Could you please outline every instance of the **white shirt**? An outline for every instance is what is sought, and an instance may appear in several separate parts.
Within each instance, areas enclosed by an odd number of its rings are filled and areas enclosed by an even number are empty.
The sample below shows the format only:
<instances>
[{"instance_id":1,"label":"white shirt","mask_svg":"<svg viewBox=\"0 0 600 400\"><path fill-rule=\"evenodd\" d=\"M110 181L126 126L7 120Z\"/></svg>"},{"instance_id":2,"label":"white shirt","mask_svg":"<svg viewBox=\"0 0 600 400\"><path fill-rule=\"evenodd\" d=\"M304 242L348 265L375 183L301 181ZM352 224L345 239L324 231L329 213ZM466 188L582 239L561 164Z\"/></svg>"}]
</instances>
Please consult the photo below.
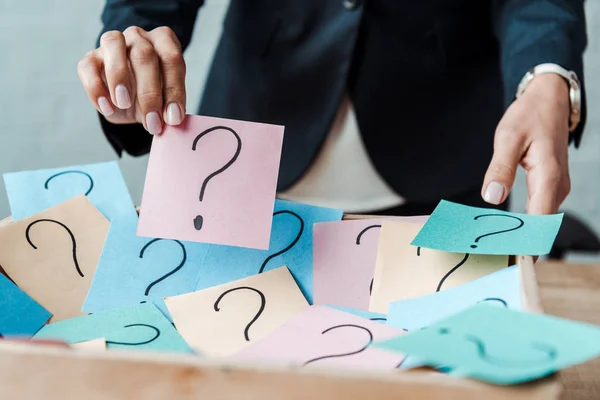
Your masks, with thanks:
<instances>
[{"instance_id":1,"label":"white shirt","mask_svg":"<svg viewBox=\"0 0 600 400\"><path fill-rule=\"evenodd\" d=\"M403 198L396 194L380 176L375 169L367 153L359 131L354 110L349 97L345 95L336 117L335 121L316 159L307 172L300 180L287 190L278 194L280 199L326 207L339 208L348 213L354 213L376 211L401 205L405 202Z\"/></svg>"}]
</instances>

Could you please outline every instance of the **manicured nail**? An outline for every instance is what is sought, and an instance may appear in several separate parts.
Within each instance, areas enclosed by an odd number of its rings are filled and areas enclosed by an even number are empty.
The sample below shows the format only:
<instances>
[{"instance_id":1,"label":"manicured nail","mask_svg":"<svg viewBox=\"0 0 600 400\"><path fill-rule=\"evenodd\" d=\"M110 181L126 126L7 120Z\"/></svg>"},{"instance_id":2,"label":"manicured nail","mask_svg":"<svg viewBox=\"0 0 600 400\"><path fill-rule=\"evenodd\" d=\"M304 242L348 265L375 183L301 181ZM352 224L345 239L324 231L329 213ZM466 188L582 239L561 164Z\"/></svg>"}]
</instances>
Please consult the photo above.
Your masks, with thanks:
<instances>
[{"instance_id":1,"label":"manicured nail","mask_svg":"<svg viewBox=\"0 0 600 400\"><path fill-rule=\"evenodd\" d=\"M170 125L179 125L181 122L181 112L178 104L176 103L170 103L167 108L166 122Z\"/></svg>"},{"instance_id":2,"label":"manicured nail","mask_svg":"<svg viewBox=\"0 0 600 400\"><path fill-rule=\"evenodd\" d=\"M104 116L109 116L113 114L114 110L110 103L106 97L100 97L97 102L100 109L100 110Z\"/></svg>"},{"instance_id":3,"label":"manicured nail","mask_svg":"<svg viewBox=\"0 0 600 400\"><path fill-rule=\"evenodd\" d=\"M153 111L146 114L146 125L148 130L152 135L156 135L161 133L162 129L162 123L159 115L157 112Z\"/></svg>"},{"instance_id":4,"label":"manicured nail","mask_svg":"<svg viewBox=\"0 0 600 400\"><path fill-rule=\"evenodd\" d=\"M502 200L504 193L505 189L503 185L496 181L491 181L488 185L485 191L484 196L484 200L488 203L498 205Z\"/></svg>"},{"instance_id":5,"label":"manicured nail","mask_svg":"<svg viewBox=\"0 0 600 400\"><path fill-rule=\"evenodd\" d=\"M120 84L116 86L115 91L117 106L121 109L127 109L132 106L131 105L131 101L128 89L122 84Z\"/></svg>"}]
</instances>

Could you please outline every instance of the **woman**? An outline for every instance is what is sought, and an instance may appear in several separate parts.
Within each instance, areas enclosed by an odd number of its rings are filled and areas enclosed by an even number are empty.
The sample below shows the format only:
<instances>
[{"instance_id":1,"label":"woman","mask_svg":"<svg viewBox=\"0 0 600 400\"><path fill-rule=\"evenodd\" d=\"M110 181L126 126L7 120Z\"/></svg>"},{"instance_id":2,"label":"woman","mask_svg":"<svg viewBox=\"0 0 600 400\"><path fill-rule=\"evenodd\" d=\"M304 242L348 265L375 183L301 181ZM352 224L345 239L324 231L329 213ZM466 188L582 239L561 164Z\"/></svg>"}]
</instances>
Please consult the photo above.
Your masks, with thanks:
<instances>
[{"instance_id":1,"label":"woman","mask_svg":"<svg viewBox=\"0 0 600 400\"><path fill-rule=\"evenodd\" d=\"M582 54L586 45L583 0L500 0L495 1L455 0L422 2L381 0L308 0L301 2L267 0L253 1L231 0L224 24L223 34L208 78L199 114L286 125L278 189L281 198L344 209L348 212L397 214L429 214L441 198L478 206L486 204L505 209L518 165L527 170L528 213L554 214L569 192L568 143L579 143L585 119L585 99L582 82ZM97 48L84 56L79 65L79 76L92 103L101 114L102 127L116 151L139 155L148 152L152 134L160 134L166 125L178 125L186 114L185 65L182 53L189 42L201 0L108 0L103 15L104 28Z\"/></svg>"}]
</instances>

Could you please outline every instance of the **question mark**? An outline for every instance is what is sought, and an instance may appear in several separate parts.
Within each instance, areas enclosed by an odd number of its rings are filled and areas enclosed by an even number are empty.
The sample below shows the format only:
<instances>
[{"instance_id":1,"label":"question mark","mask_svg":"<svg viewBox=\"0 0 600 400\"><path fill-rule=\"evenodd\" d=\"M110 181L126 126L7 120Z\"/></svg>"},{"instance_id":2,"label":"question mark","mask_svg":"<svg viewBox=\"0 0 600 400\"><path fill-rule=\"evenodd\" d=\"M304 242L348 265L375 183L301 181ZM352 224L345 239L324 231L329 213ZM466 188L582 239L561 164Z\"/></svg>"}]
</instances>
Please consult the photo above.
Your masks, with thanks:
<instances>
[{"instance_id":1,"label":"question mark","mask_svg":"<svg viewBox=\"0 0 600 400\"><path fill-rule=\"evenodd\" d=\"M506 301L500 298L485 298L485 299L478 301L478 303L482 302L493 301L501 303L506 308L508 308L508 305Z\"/></svg>"},{"instance_id":2,"label":"question mark","mask_svg":"<svg viewBox=\"0 0 600 400\"><path fill-rule=\"evenodd\" d=\"M360 245L361 244L360 241L363 235L368 231L374 228L381 228L381 225L379 224L376 224L368 226L361 231L357 236L356 241L356 245Z\"/></svg>"},{"instance_id":3,"label":"question mark","mask_svg":"<svg viewBox=\"0 0 600 400\"><path fill-rule=\"evenodd\" d=\"M497 366L510 368L515 367L523 367L523 364L529 364L529 366L536 366L542 363L554 361L558 355L558 352L556 348L552 346L536 342L532 342L531 347L536 350L544 353L544 360L508 360L499 358L489 355L484 342L476 336L467 334L465 337L466 340L476 345L478 355L481 359L489 363ZM441 335L446 335L450 333L449 328L440 328L438 332Z\"/></svg>"},{"instance_id":4,"label":"question mark","mask_svg":"<svg viewBox=\"0 0 600 400\"><path fill-rule=\"evenodd\" d=\"M447 278L459 268L463 265L465 264L468 259L470 254L467 253L460 262L447 272L442 278L438 284L437 289L436 287L436 292L440 291L443 284ZM421 251L421 247L417 247L417 256L420 256Z\"/></svg>"},{"instance_id":5,"label":"question mark","mask_svg":"<svg viewBox=\"0 0 600 400\"><path fill-rule=\"evenodd\" d=\"M508 232L519 229L524 225L524 221L520 218L512 215L500 214L485 214L479 215L474 217L474 220L478 220L480 218L487 217L496 216L515 219L519 221L519 225L510 229L502 230L485 234L480 236L475 239L474 243L478 243L480 239L490 236L494 235ZM477 244L473 244L469 247L473 248L477 248Z\"/></svg>"},{"instance_id":6,"label":"question mark","mask_svg":"<svg viewBox=\"0 0 600 400\"><path fill-rule=\"evenodd\" d=\"M360 329L368 333L369 339L368 343L358 350L351 352L346 353L338 354L327 355L311 359L307 361L302 364L304 366L317 361L330 358L343 357L355 355L361 353L371 345L373 341L373 336L372 332L368 329L362 326L351 324L345 324L343 325L339 325L331 327L323 331L322 334L326 334L332 330L344 327L348 327Z\"/></svg>"},{"instance_id":7,"label":"question mark","mask_svg":"<svg viewBox=\"0 0 600 400\"><path fill-rule=\"evenodd\" d=\"M280 251L268 256L263 262L259 270L259 274L263 272L265 268L267 263L272 259L290 250L299 240L303 232L304 228L304 221L299 215L294 212L287 210L282 210L274 213L273 216L274 217L278 215L287 214L291 215L298 219L300 223L300 228L298 233L294 240L286 247Z\"/></svg>"},{"instance_id":8,"label":"question mark","mask_svg":"<svg viewBox=\"0 0 600 400\"><path fill-rule=\"evenodd\" d=\"M246 325L244 332L244 336L246 341L250 341L249 334L249 330L251 326L255 323L263 312L265 308L266 304L266 298L262 292L252 287L242 286L243 287L238 287L230 289L221 294L218 298L214 304L214 309L216 312L220 312L219 303L223 297L230 293L234 291L241 290L248 290L252 291L256 293L260 296L261 301L261 305L258 311L251 321Z\"/></svg>"},{"instance_id":9,"label":"question mark","mask_svg":"<svg viewBox=\"0 0 600 400\"><path fill-rule=\"evenodd\" d=\"M51 222L59 225L67 231L69 235L72 242L72 255L75 267L78 273L82 278L84 275L80 268L77 258L76 251L76 240L71 230L64 224L58 221L51 219L40 219L35 221L34 221L27 226L25 234L27 240L33 249L38 250L37 246L34 245L30 238L30 229L36 224L42 222Z\"/></svg>"},{"instance_id":10,"label":"question mark","mask_svg":"<svg viewBox=\"0 0 600 400\"><path fill-rule=\"evenodd\" d=\"M360 241L363 235L368 231L374 228L381 228L381 225L379 224L376 224L368 226L361 231L358 235L356 239L356 245L360 245ZM369 293L372 294L372 288L373 286L374 278L372 278L369 288Z\"/></svg>"},{"instance_id":11,"label":"question mark","mask_svg":"<svg viewBox=\"0 0 600 400\"><path fill-rule=\"evenodd\" d=\"M145 327L150 328L155 331L155 336L152 338L146 341L135 343L122 342L110 341L106 341L107 345L111 344L112 345L120 345L135 346L148 344L156 340L160 335L160 330L154 326L140 323L141 324L132 324L124 326L124 328L127 328L137 326L141 326Z\"/></svg>"},{"instance_id":12,"label":"question mark","mask_svg":"<svg viewBox=\"0 0 600 400\"><path fill-rule=\"evenodd\" d=\"M176 240L170 239L180 245L183 252L181 261L179 265L171 271L149 284L145 291L145 296L148 296L149 292L153 286L157 284L166 279L181 269L184 265L187 259L187 255L185 247L180 241ZM154 243L163 239L159 238L155 238L148 242L140 251L139 258L143 258L145 250Z\"/></svg>"},{"instance_id":13,"label":"question mark","mask_svg":"<svg viewBox=\"0 0 600 400\"><path fill-rule=\"evenodd\" d=\"M200 139L209 133L217 130L222 129L231 132L235 137L237 141L237 147L236 151L234 155L224 166L208 175L203 182L201 188L199 196L199 201L202 202L208 182L213 178L223 172L227 169L236 161L240 154L242 146L242 142L240 136L232 129L228 127L222 126L215 126L204 131L197 135L193 142L192 146L192 150L195 152L197 143ZM203 218L201 215L197 215L194 220L194 226L196 230L201 230L203 223Z\"/></svg>"},{"instance_id":14,"label":"question mark","mask_svg":"<svg viewBox=\"0 0 600 400\"><path fill-rule=\"evenodd\" d=\"M85 194L87 196L92 190L94 186L94 182L91 176L87 173L82 171L74 170L70 170L68 171L64 171L53 175L47 179L44 185L44 186L46 190L49 188L48 185L51 180L59 176L72 173L81 174L85 176L89 179L90 183L89 187Z\"/></svg>"}]
</instances>

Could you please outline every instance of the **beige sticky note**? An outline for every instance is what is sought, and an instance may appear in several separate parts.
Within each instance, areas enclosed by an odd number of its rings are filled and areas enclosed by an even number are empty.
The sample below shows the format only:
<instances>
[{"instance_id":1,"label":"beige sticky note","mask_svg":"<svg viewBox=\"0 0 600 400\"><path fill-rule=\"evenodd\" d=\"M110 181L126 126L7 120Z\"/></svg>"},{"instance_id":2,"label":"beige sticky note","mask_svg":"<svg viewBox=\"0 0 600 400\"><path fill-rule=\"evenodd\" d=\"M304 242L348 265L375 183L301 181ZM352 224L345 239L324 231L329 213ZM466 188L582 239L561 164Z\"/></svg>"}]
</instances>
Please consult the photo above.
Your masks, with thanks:
<instances>
[{"instance_id":1,"label":"beige sticky note","mask_svg":"<svg viewBox=\"0 0 600 400\"><path fill-rule=\"evenodd\" d=\"M306 309L309 305L286 266L236 281L191 293L166 298L165 303L177 329L190 346L202 355L210 357L225 357L230 356L267 335Z\"/></svg>"},{"instance_id":2,"label":"beige sticky note","mask_svg":"<svg viewBox=\"0 0 600 400\"><path fill-rule=\"evenodd\" d=\"M95 351L106 351L106 341L102 338L92 340L70 344L70 347L78 350Z\"/></svg>"},{"instance_id":3,"label":"beige sticky note","mask_svg":"<svg viewBox=\"0 0 600 400\"><path fill-rule=\"evenodd\" d=\"M109 222L92 204L83 194L28 218L12 223L0 228L0 264L13 281L29 295L54 315L50 323L82 315L81 309L95 272L109 226Z\"/></svg>"},{"instance_id":4,"label":"beige sticky note","mask_svg":"<svg viewBox=\"0 0 600 400\"><path fill-rule=\"evenodd\" d=\"M416 297L447 289L479 278L508 266L508 256L495 256L452 253L416 247L410 244L424 224L390 221L383 221L380 234L374 276L373 286L369 308L371 312L387 313L389 302Z\"/></svg>"}]
</instances>

